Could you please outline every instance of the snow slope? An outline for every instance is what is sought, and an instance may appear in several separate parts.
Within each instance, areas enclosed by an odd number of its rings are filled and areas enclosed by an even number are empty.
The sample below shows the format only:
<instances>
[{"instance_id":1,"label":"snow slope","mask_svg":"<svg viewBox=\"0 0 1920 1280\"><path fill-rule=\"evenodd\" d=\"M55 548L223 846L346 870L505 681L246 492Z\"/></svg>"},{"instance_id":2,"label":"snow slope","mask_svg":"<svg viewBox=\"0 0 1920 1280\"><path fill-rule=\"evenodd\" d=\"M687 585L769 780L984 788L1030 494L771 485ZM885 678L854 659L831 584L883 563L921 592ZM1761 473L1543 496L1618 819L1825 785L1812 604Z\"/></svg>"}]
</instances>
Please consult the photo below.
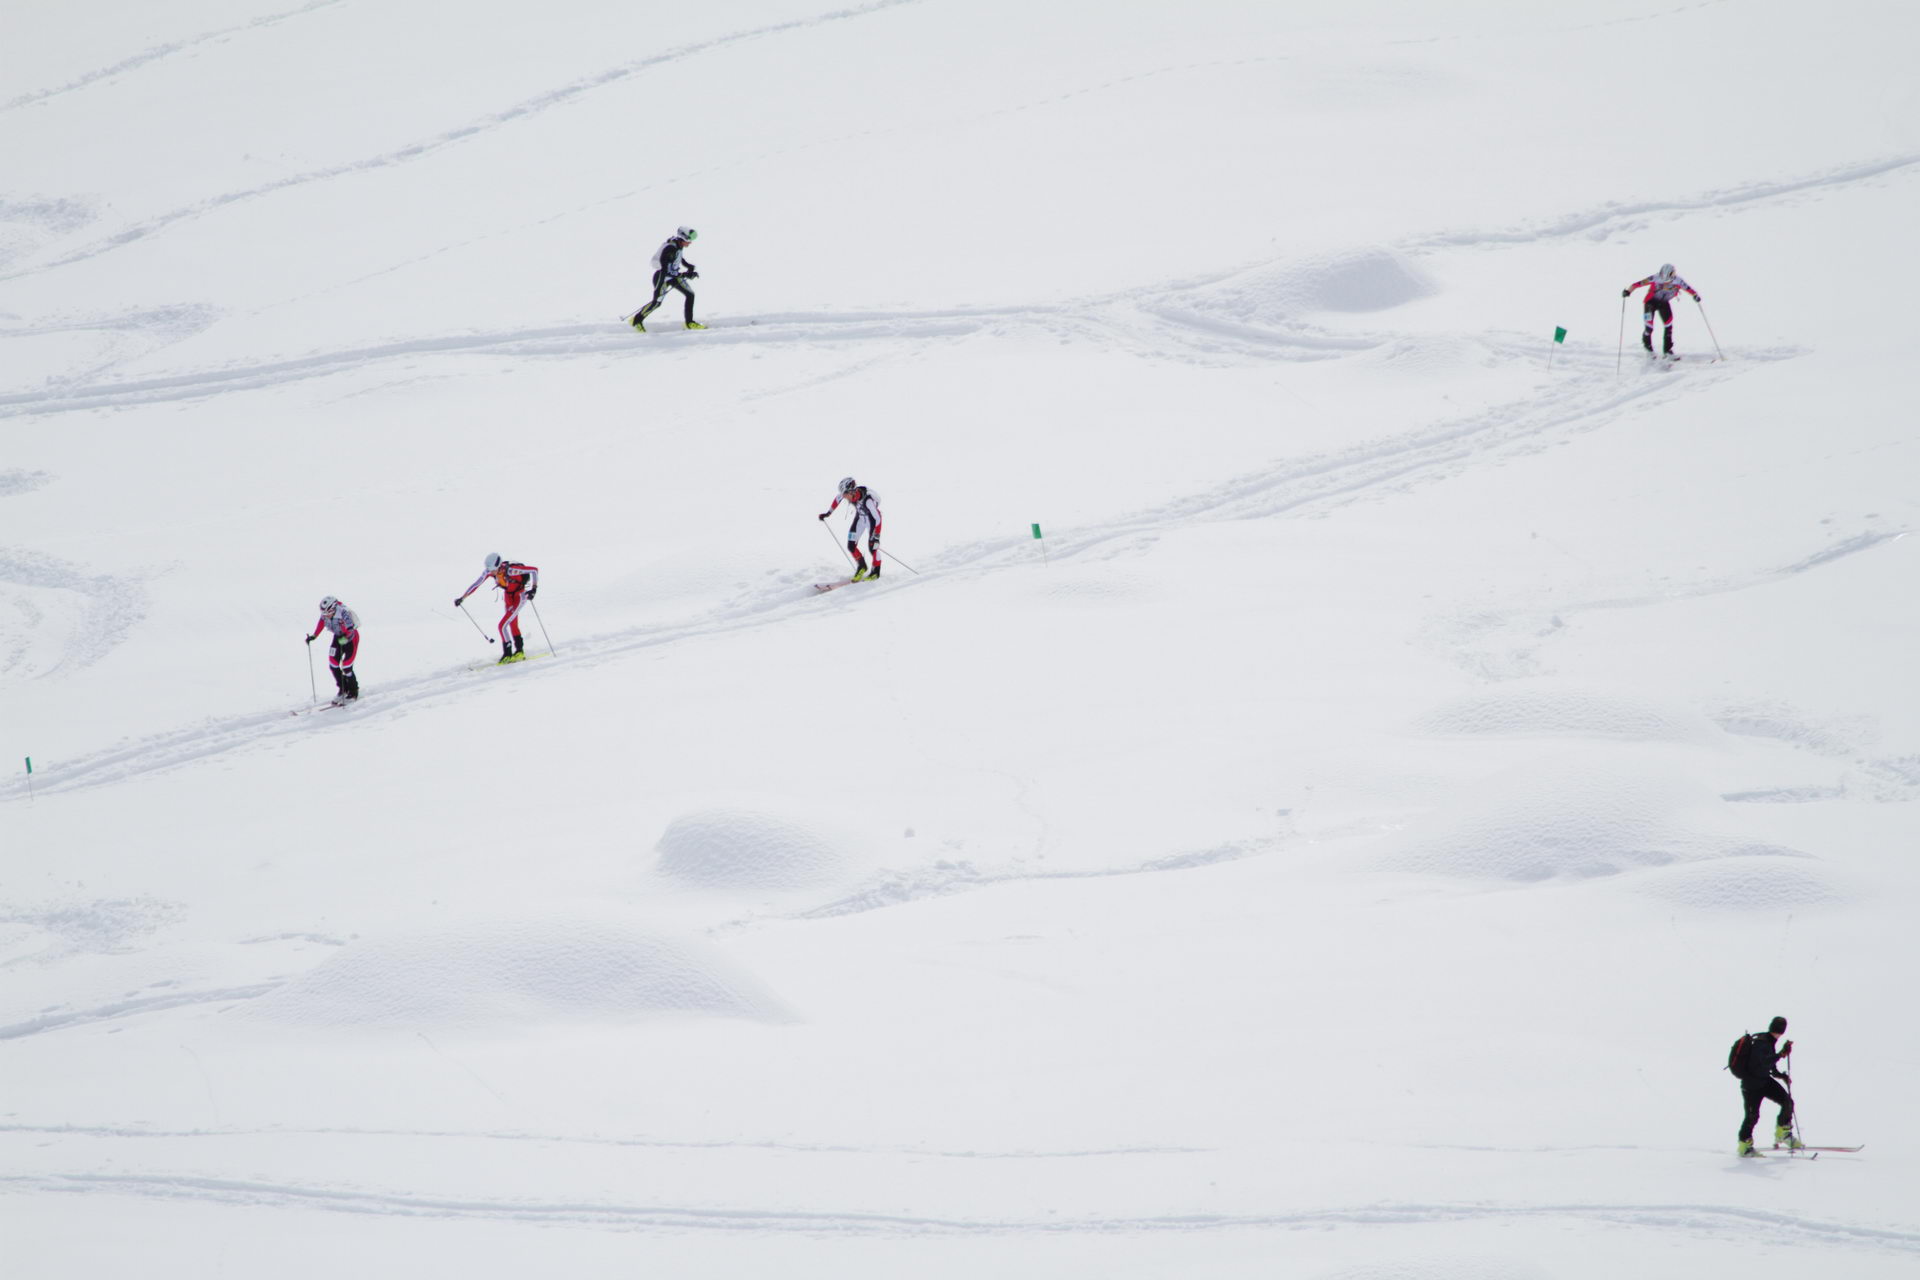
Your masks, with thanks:
<instances>
[{"instance_id":1,"label":"snow slope","mask_svg":"<svg viewBox=\"0 0 1920 1280\"><path fill-rule=\"evenodd\" d=\"M1345 5L746 0L727 5L381 6L342 0L196 0L15 14L0 64L0 755L22 763L0 786L0 1236L8 1277L649 1274L1263 1276L1366 1280L1696 1275L1727 1260L1890 1278L1920 1266L1920 1136L1901 1105L1912 1073L1920 739L1917 483L1903 305L1919 288L1920 112L1907 65L1920 20L1896 4ZM1807 1140L1870 1143L1860 1155L1739 1162L1726 1043L1776 1013L1790 1017ZM492 549L542 566L536 661L508 669L451 605ZM299 640L328 592L362 615L361 705L310 716ZM846 563L814 518L849 472L882 494L889 561L882 581L817 596ZM676 223L696 225L702 333L627 331L655 246ZM1681 364L1649 365L1617 291L1667 260L1705 295L1676 307Z\"/></svg>"}]
</instances>

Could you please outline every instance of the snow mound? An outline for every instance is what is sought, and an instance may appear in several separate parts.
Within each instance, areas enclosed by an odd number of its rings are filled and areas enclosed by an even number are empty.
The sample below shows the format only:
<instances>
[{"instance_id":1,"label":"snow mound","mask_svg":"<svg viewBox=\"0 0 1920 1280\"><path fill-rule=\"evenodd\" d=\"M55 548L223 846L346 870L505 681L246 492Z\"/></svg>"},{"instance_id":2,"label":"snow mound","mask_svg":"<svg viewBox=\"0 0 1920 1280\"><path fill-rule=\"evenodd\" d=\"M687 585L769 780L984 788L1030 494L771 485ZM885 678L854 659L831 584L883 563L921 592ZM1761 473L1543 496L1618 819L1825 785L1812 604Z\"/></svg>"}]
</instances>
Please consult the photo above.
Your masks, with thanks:
<instances>
[{"instance_id":1,"label":"snow mound","mask_svg":"<svg viewBox=\"0 0 1920 1280\"><path fill-rule=\"evenodd\" d=\"M844 858L838 846L804 823L755 810L722 807L696 811L679 816L670 823L658 842L659 869L672 877L702 888L776 890L809 888L835 879L842 869Z\"/></svg>"},{"instance_id":2,"label":"snow mound","mask_svg":"<svg viewBox=\"0 0 1920 1280\"><path fill-rule=\"evenodd\" d=\"M1724 852L1727 844L1694 820L1696 813L1721 803L1710 788L1642 759L1624 760L1577 752L1530 763L1463 790L1452 807L1427 829L1413 833L1383 859L1387 868L1448 876L1530 882L1559 877L1586 878L1716 856Z\"/></svg>"},{"instance_id":3,"label":"snow mound","mask_svg":"<svg viewBox=\"0 0 1920 1280\"><path fill-rule=\"evenodd\" d=\"M1273 264L1233 276L1204 290L1209 313L1255 325L1271 324L1315 312L1367 313L1389 310L1437 292L1431 281L1406 257L1390 250L1373 248L1286 264Z\"/></svg>"},{"instance_id":4,"label":"snow mound","mask_svg":"<svg viewBox=\"0 0 1920 1280\"><path fill-rule=\"evenodd\" d=\"M296 979L251 1003L245 1016L318 1028L460 1027L509 1029L533 1023L617 1020L660 1014L691 1014L771 1020L785 1016L777 1000L729 962L699 943L660 936L625 919L574 914L520 919L478 919L353 943Z\"/></svg>"},{"instance_id":5,"label":"snow mound","mask_svg":"<svg viewBox=\"0 0 1920 1280\"><path fill-rule=\"evenodd\" d=\"M1415 722L1419 731L1442 736L1571 736L1630 741L1710 744L1723 740L1724 735L1702 714L1685 707L1628 695L1543 682L1516 684L1454 700L1426 713Z\"/></svg>"},{"instance_id":6,"label":"snow mound","mask_svg":"<svg viewBox=\"0 0 1920 1280\"><path fill-rule=\"evenodd\" d=\"M1669 868L1647 878L1636 888L1673 904L1700 909L1773 911L1833 904L1842 897L1820 869L1803 856L1756 856L1723 858L1706 863Z\"/></svg>"}]
</instances>

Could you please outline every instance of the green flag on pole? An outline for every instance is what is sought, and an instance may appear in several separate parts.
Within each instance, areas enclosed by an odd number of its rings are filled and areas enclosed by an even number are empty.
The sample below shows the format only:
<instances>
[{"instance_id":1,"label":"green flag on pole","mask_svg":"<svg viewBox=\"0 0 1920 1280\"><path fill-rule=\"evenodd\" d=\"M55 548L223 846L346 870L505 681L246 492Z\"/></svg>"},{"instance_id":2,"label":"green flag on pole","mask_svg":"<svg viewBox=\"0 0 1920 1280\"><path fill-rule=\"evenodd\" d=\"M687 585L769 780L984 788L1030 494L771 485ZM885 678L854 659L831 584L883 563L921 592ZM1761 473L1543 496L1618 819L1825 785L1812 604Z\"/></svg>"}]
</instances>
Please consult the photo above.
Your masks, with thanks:
<instances>
[{"instance_id":1,"label":"green flag on pole","mask_svg":"<svg viewBox=\"0 0 1920 1280\"><path fill-rule=\"evenodd\" d=\"M1032 523L1032 536L1037 540L1042 538L1041 526L1037 523Z\"/></svg>"},{"instance_id":2,"label":"green flag on pole","mask_svg":"<svg viewBox=\"0 0 1920 1280\"><path fill-rule=\"evenodd\" d=\"M1556 327L1554 338L1555 343L1563 343L1568 331L1563 327Z\"/></svg>"},{"instance_id":3,"label":"green flag on pole","mask_svg":"<svg viewBox=\"0 0 1920 1280\"><path fill-rule=\"evenodd\" d=\"M26 771L30 776L33 771L31 759L30 757L26 757Z\"/></svg>"}]
</instances>

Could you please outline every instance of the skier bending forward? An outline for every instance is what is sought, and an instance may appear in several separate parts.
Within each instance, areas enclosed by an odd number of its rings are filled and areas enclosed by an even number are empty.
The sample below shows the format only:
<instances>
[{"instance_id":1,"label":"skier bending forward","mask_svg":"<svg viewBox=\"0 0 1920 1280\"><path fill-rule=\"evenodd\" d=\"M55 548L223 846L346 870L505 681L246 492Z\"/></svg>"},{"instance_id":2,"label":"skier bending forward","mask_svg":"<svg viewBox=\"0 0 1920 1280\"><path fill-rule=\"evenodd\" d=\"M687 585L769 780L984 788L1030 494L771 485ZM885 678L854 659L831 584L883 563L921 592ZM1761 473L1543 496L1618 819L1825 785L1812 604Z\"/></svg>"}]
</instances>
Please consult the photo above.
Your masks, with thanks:
<instances>
[{"instance_id":1,"label":"skier bending forward","mask_svg":"<svg viewBox=\"0 0 1920 1280\"><path fill-rule=\"evenodd\" d=\"M654 292L652 299L632 316L630 323L637 331L645 332L644 319L661 305L669 288L676 290L684 296L684 320L686 329L695 330L707 328L694 319L695 294L686 282L699 276L693 264L682 256L685 248L698 236L694 228L682 226L662 244L654 259L656 269L652 278Z\"/></svg>"},{"instance_id":2,"label":"skier bending forward","mask_svg":"<svg viewBox=\"0 0 1920 1280\"><path fill-rule=\"evenodd\" d=\"M1700 296L1684 279L1678 276L1672 264L1663 264L1655 274L1635 282L1623 290L1622 298L1630 296L1633 290L1644 286L1648 289L1643 303L1644 325L1642 342L1649 355L1653 353L1652 338L1656 312L1664 322L1664 355L1674 355L1672 300L1683 290L1700 302Z\"/></svg>"},{"instance_id":3,"label":"skier bending forward","mask_svg":"<svg viewBox=\"0 0 1920 1280\"><path fill-rule=\"evenodd\" d=\"M504 593L504 612L498 628L503 650L499 663L506 663L524 659L524 641L517 618L524 602L537 595L538 567L504 560L498 553L489 553L485 559L483 573L454 602L455 607L461 607L465 599L490 578Z\"/></svg>"},{"instance_id":4,"label":"skier bending forward","mask_svg":"<svg viewBox=\"0 0 1920 1280\"><path fill-rule=\"evenodd\" d=\"M359 688L354 668L360 636L355 613L332 595L326 595L319 603L320 618L316 626L305 638L309 646L325 629L333 632L329 655L329 669L336 685L335 703L339 704L358 699Z\"/></svg>"},{"instance_id":5,"label":"skier bending forward","mask_svg":"<svg viewBox=\"0 0 1920 1280\"><path fill-rule=\"evenodd\" d=\"M857 565L852 581L856 582L881 576L880 536L882 519L878 496L849 476L839 481L838 494L827 511L817 517L824 522L843 501L849 504L854 517L848 532L847 548ZM868 548L873 556L870 570L857 544L863 530L868 534Z\"/></svg>"}]
</instances>

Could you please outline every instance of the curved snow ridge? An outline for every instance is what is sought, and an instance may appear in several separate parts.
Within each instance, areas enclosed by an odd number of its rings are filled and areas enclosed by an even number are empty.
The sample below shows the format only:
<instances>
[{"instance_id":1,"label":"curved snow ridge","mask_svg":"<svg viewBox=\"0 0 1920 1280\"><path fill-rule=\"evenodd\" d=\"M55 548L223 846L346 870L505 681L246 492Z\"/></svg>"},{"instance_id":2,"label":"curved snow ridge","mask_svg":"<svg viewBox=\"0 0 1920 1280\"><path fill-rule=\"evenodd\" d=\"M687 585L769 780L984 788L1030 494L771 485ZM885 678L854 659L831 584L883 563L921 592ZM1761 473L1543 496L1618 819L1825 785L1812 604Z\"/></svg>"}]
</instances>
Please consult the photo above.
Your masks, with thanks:
<instances>
[{"instance_id":1,"label":"curved snow ridge","mask_svg":"<svg viewBox=\"0 0 1920 1280\"><path fill-rule=\"evenodd\" d=\"M696 41L589 75L448 130L377 155L293 174L272 182L222 193L129 225L110 235L50 261L0 276L0 281L17 279L82 261L158 233L173 225L237 203L297 187L407 163L533 117L648 70L744 42L861 17L917 2L921 0L871 0L865 4L788 20Z\"/></svg>"},{"instance_id":2,"label":"curved snow ridge","mask_svg":"<svg viewBox=\"0 0 1920 1280\"><path fill-rule=\"evenodd\" d=\"M66 94L123 74L148 64L203 45L220 43L230 38L342 3L344 0L311 0L306 4L291 10L268 15L185 39L155 46L103 68L96 69L62 85L17 96L0 104L0 113Z\"/></svg>"},{"instance_id":3,"label":"curved snow ridge","mask_svg":"<svg viewBox=\"0 0 1920 1280\"><path fill-rule=\"evenodd\" d=\"M1650 395L1673 394L1671 380L1618 380L1598 370L1570 379L1559 390L1486 410L1392 439L1371 441L1328 456L1290 459L1188 498L1081 529L1062 529L1047 539L1052 555L1068 556L1191 523L1267 518L1359 500L1384 490L1444 479L1474 465L1495 464L1516 453L1534 452L1605 424ZM292 733L333 731L369 716L381 716L471 687L475 672L463 665L384 683L363 702L344 710L297 718L284 711L247 714L139 739L65 762L52 762L36 777L35 790L46 793L107 783L173 767ZM704 618L673 624L645 625L571 642L567 653L515 674L526 679L545 679L565 667L592 663L685 640L782 621L797 606L819 596L797 579L736 598ZM854 603L849 593L835 592L830 607L852 607L958 573L979 574L1031 555L1030 539L1008 535L953 547L928 561L919 575L892 578ZM1685 379L1678 393L1697 393L1743 371L1735 365L1711 367L1706 377ZM0 800L26 796L24 777L0 780Z\"/></svg>"},{"instance_id":4,"label":"curved snow ridge","mask_svg":"<svg viewBox=\"0 0 1920 1280\"><path fill-rule=\"evenodd\" d=\"M615 911L550 911L509 918L471 918L357 941L246 1007L242 1019L316 1028L368 1028L417 1032L424 1028L519 1028L552 1021L628 1020L654 1014L692 1014L777 1022L790 1020L792 1014L756 980L706 942L661 934Z\"/></svg>"},{"instance_id":5,"label":"curved snow ridge","mask_svg":"<svg viewBox=\"0 0 1920 1280\"><path fill-rule=\"evenodd\" d=\"M1404 242L1409 251L1526 243L1582 235L1598 238L1613 224L1639 218L1754 205L1823 188L1840 187L1891 175L1902 175L1920 165L1920 154L1909 153L1823 170L1803 177L1757 182L1709 192L1687 199L1609 204L1512 229L1443 232Z\"/></svg>"},{"instance_id":6,"label":"curved snow ridge","mask_svg":"<svg viewBox=\"0 0 1920 1280\"><path fill-rule=\"evenodd\" d=\"M1103 878L1186 870L1258 856L1286 842L1282 837L1235 842L1156 858L1128 866L1066 870L1033 870L1024 867L984 871L966 860L941 860L925 866L887 872L853 894L791 915L792 919L823 919L855 914L1005 883Z\"/></svg>"},{"instance_id":7,"label":"curved snow ridge","mask_svg":"<svg viewBox=\"0 0 1920 1280\"><path fill-rule=\"evenodd\" d=\"M961 1161L1064 1160L1141 1156L1175 1156L1213 1154L1215 1148L1184 1146L1129 1146L1057 1149L949 1149L908 1144L852 1144L744 1139L674 1139L639 1136L603 1136L523 1130L453 1130L335 1127L293 1127L164 1129L116 1125L34 1124L0 1123L0 1133L113 1139L283 1139L290 1136L313 1137L435 1139L697 1151L777 1151L807 1154L927 1158Z\"/></svg>"},{"instance_id":8,"label":"curved snow ridge","mask_svg":"<svg viewBox=\"0 0 1920 1280\"><path fill-rule=\"evenodd\" d=\"M1053 1214L1037 1217L966 1217L782 1207L627 1204L602 1201L503 1199L390 1192L295 1182L158 1174L86 1173L0 1176L0 1187L42 1193L102 1192L190 1202L402 1216L572 1224L631 1231L667 1228L785 1233L985 1235L1279 1229L1338 1226L1421 1225L1525 1219L1569 1219L1719 1235L1765 1227L1775 1243L1862 1245L1897 1254L1920 1254L1920 1233L1897 1227L1872 1226L1775 1211L1703 1203L1603 1202L1526 1205L1453 1202L1386 1202L1263 1213Z\"/></svg>"},{"instance_id":9,"label":"curved snow ridge","mask_svg":"<svg viewBox=\"0 0 1920 1280\"><path fill-rule=\"evenodd\" d=\"M1586 613L1656 607L1676 601L1698 599L1760 587L1813 571L1906 537L1910 529L1882 529L1845 536L1788 564L1756 567L1739 573L1717 575L1648 592L1578 601L1555 601L1551 606L1479 612L1435 622L1435 645L1452 660L1475 675L1499 681L1541 676L1536 654L1546 641L1566 633L1567 620ZM1736 711L1709 717L1726 733L1802 740L1816 731L1778 722L1762 712L1752 717ZM1843 754L1855 748L1849 743L1807 744L1827 754Z\"/></svg>"},{"instance_id":10,"label":"curved snow ridge","mask_svg":"<svg viewBox=\"0 0 1920 1280\"><path fill-rule=\"evenodd\" d=\"M10 589L10 605L19 612L28 634L0 635L0 673L22 669L31 678L43 678L92 665L110 654L146 616L146 593L138 578L86 573L63 561L37 553L0 549L0 585ZM62 632L51 657L42 667L29 640L32 632L48 628ZM44 473L11 473L27 477L19 493L39 486L30 479ZM12 492L0 487L0 497Z\"/></svg>"},{"instance_id":11,"label":"curved snow ridge","mask_svg":"<svg viewBox=\"0 0 1920 1280\"><path fill-rule=\"evenodd\" d=\"M16 1039L85 1024L114 1020L188 1005L252 1000L276 989L282 983L270 982L245 986L182 992L124 1000L83 1010L52 1010L32 1019L0 1027L0 1040Z\"/></svg>"}]
</instances>

